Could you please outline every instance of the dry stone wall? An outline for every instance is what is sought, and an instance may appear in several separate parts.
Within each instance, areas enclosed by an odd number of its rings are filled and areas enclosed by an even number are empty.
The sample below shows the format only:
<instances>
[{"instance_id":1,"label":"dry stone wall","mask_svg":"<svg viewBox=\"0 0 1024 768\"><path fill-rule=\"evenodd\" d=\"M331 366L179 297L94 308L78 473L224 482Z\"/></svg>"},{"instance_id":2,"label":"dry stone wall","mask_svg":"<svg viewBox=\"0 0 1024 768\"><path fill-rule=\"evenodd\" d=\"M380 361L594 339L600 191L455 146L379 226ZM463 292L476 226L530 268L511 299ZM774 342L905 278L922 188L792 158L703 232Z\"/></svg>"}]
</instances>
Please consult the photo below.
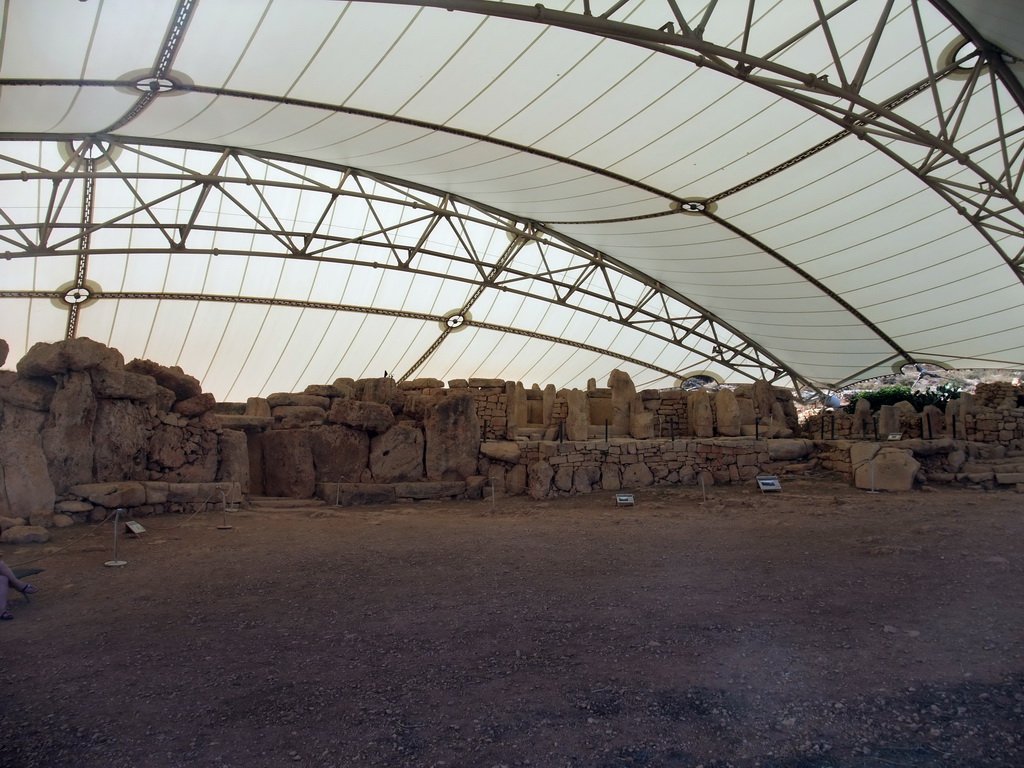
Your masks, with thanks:
<instances>
[{"instance_id":1,"label":"dry stone wall","mask_svg":"<svg viewBox=\"0 0 1024 768\"><path fill-rule=\"evenodd\" d=\"M183 510L189 503L222 503L228 494L240 499L246 484L245 444L236 437L225 439L219 423L211 412L215 398L201 390L200 382L177 368L169 368L143 359L126 363L118 351L86 338L34 345L13 370L0 370L0 525L4 542L45 540L47 527L107 517L114 508L129 507L136 516ZM175 488L174 492L151 491L150 487Z\"/></svg>"}]
</instances>

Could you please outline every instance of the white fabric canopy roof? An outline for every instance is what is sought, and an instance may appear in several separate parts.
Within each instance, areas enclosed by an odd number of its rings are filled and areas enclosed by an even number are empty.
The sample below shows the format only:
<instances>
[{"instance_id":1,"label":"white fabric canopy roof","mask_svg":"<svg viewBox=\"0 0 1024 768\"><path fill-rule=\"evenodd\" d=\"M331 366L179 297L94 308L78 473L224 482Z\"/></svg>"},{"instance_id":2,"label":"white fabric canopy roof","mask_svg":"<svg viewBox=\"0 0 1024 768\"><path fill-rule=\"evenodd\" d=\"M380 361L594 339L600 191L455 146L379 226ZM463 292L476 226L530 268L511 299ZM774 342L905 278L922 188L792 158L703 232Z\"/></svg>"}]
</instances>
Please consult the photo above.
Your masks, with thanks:
<instances>
[{"instance_id":1,"label":"white fabric canopy roof","mask_svg":"<svg viewBox=\"0 0 1024 768\"><path fill-rule=\"evenodd\" d=\"M1023 33L1014 2L841 0L561 2L551 8L474 0L439 2L340 2L336 0L35 0L5 3L0 74L0 335L11 344L10 366L35 342L83 335L194 374L221 400L238 400L347 376L491 377L576 387L624 368L641 387L665 387L697 372L736 382L764 377L785 385L830 387L924 361L954 367L1024 366L1021 179L1024 174Z\"/></svg>"}]
</instances>

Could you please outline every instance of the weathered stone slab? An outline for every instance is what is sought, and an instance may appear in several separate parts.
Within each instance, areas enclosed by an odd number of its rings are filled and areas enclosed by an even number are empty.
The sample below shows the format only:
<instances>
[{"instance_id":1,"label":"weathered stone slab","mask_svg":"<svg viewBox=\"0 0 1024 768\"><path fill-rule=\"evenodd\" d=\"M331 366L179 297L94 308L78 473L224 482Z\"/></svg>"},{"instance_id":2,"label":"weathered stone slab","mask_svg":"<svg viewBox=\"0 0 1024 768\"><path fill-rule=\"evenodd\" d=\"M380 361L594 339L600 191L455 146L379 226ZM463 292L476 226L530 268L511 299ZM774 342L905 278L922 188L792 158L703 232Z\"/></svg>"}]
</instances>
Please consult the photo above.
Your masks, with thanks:
<instances>
[{"instance_id":1,"label":"weathered stone slab","mask_svg":"<svg viewBox=\"0 0 1024 768\"><path fill-rule=\"evenodd\" d=\"M654 480L653 474L648 466L643 463L634 463L624 467L622 473L621 484L622 488L631 488L646 487L653 484Z\"/></svg>"},{"instance_id":2,"label":"weathered stone slab","mask_svg":"<svg viewBox=\"0 0 1024 768\"><path fill-rule=\"evenodd\" d=\"M601 471L599 467L595 466L584 466L575 468L573 475L573 489L576 493L583 494L588 494L592 492L594 487L601 479Z\"/></svg>"},{"instance_id":3,"label":"weathered stone slab","mask_svg":"<svg viewBox=\"0 0 1024 768\"><path fill-rule=\"evenodd\" d=\"M612 434L619 435L630 435L630 419L633 402L636 398L635 386L627 373L618 369L613 369L609 375L607 387L610 391L612 416L611 423Z\"/></svg>"},{"instance_id":4,"label":"weathered stone slab","mask_svg":"<svg viewBox=\"0 0 1024 768\"><path fill-rule=\"evenodd\" d=\"M270 415L264 416L215 414L215 417L223 429L227 429L245 431L260 431L271 428L275 422L274 418Z\"/></svg>"},{"instance_id":5,"label":"weathered stone slab","mask_svg":"<svg viewBox=\"0 0 1024 768\"><path fill-rule=\"evenodd\" d=\"M343 389L333 384L312 384L306 386L303 391L303 394L312 395L328 398L343 396Z\"/></svg>"},{"instance_id":6,"label":"weathered stone slab","mask_svg":"<svg viewBox=\"0 0 1024 768\"><path fill-rule=\"evenodd\" d=\"M560 491L567 492L571 491L573 487L573 479L574 469L571 465L565 464L561 464L555 471L553 479L553 484L556 489Z\"/></svg>"},{"instance_id":7,"label":"weathered stone slab","mask_svg":"<svg viewBox=\"0 0 1024 768\"><path fill-rule=\"evenodd\" d=\"M316 427L309 430L315 475L317 483L330 482L358 482L368 465L370 446L370 440L366 432L339 425Z\"/></svg>"},{"instance_id":8,"label":"weathered stone slab","mask_svg":"<svg viewBox=\"0 0 1024 768\"><path fill-rule=\"evenodd\" d=\"M32 511L29 517L29 525L37 527L46 528L53 527L53 519L54 513L50 508L46 510L36 510Z\"/></svg>"},{"instance_id":9,"label":"weathered stone slab","mask_svg":"<svg viewBox=\"0 0 1024 768\"><path fill-rule=\"evenodd\" d=\"M718 434L725 436L740 436L741 416L739 403L733 391L727 388L722 388L716 394L714 400L716 427Z\"/></svg>"},{"instance_id":10,"label":"weathered stone slab","mask_svg":"<svg viewBox=\"0 0 1024 768\"><path fill-rule=\"evenodd\" d=\"M396 501L395 489L394 485L386 484L354 483L322 483L317 486L317 496L332 504L336 503L342 506L391 503Z\"/></svg>"},{"instance_id":11,"label":"weathered stone slab","mask_svg":"<svg viewBox=\"0 0 1024 768\"><path fill-rule=\"evenodd\" d=\"M863 462L854 468L855 484L856 488L890 491L911 491L920 465L908 451L887 448L881 450L872 460Z\"/></svg>"},{"instance_id":12,"label":"weathered stone slab","mask_svg":"<svg viewBox=\"0 0 1024 768\"><path fill-rule=\"evenodd\" d=\"M474 475L466 479L466 489L465 494L467 499L472 500L477 500L483 498L485 493L489 493L488 488L488 477L481 475Z\"/></svg>"},{"instance_id":13,"label":"weathered stone slab","mask_svg":"<svg viewBox=\"0 0 1024 768\"><path fill-rule=\"evenodd\" d=\"M142 483L146 493L146 505L152 505L163 504L168 501L170 484L162 481L148 481Z\"/></svg>"},{"instance_id":14,"label":"weathered stone slab","mask_svg":"<svg viewBox=\"0 0 1024 768\"><path fill-rule=\"evenodd\" d=\"M238 498L239 490L237 486L232 488L230 483L200 482L194 483L167 483L167 502L176 503L222 503L222 491L230 499L234 493L234 498Z\"/></svg>"},{"instance_id":15,"label":"weathered stone slab","mask_svg":"<svg viewBox=\"0 0 1024 768\"><path fill-rule=\"evenodd\" d=\"M271 409L275 409L279 407L314 407L326 410L330 408L330 398L323 395L302 393L275 393L267 396L266 401ZM330 388L336 391L335 387Z\"/></svg>"},{"instance_id":16,"label":"weathered stone slab","mask_svg":"<svg viewBox=\"0 0 1024 768\"><path fill-rule=\"evenodd\" d=\"M356 380L353 389L353 397L358 400L387 405L394 399L398 387L394 378L388 376ZM409 382L404 382L401 389L406 389Z\"/></svg>"},{"instance_id":17,"label":"weathered stone slab","mask_svg":"<svg viewBox=\"0 0 1024 768\"><path fill-rule=\"evenodd\" d=\"M244 415L252 417L263 417L270 418L272 415L270 406L268 402L265 398L257 397L251 397L246 400Z\"/></svg>"},{"instance_id":18,"label":"weathered stone slab","mask_svg":"<svg viewBox=\"0 0 1024 768\"><path fill-rule=\"evenodd\" d=\"M65 500L57 502L54 506L55 512L65 514L86 513L92 510L94 505L88 502L79 500Z\"/></svg>"},{"instance_id":19,"label":"weathered stone slab","mask_svg":"<svg viewBox=\"0 0 1024 768\"><path fill-rule=\"evenodd\" d=\"M92 390L90 375L86 372L73 372L61 376L51 404L47 425L41 432L42 443L47 459L50 477L57 493L61 493L71 485L88 481L94 478L93 470L94 458L93 427L97 410L97 403Z\"/></svg>"},{"instance_id":20,"label":"weathered stone slab","mask_svg":"<svg viewBox=\"0 0 1024 768\"><path fill-rule=\"evenodd\" d=\"M292 405L273 406L272 413L274 418L280 421L280 426L285 429L293 429L323 425L327 414L324 408L314 406Z\"/></svg>"},{"instance_id":21,"label":"weathered stone slab","mask_svg":"<svg viewBox=\"0 0 1024 768\"><path fill-rule=\"evenodd\" d=\"M1024 472L1007 472L1001 473L997 472L995 475L995 479L998 484L1011 484L1024 483Z\"/></svg>"},{"instance_id":22,"label":"weathered stone slab","mask_svg":"<svg viewBox=\"0 0 1024 768\"><path fill-rule=\"evenodd\" d=\"M512 464L518 463L522 453L519 443L511 441L485 441L480 443L479 454L493 460L500 461Z\"/></svg>"},{"instance_id":23,"label":"weathered stone slab","mask_svg":"<svg viewBox=\"0 0 1024 768\"><path fill-rule=\"evenodd\" d=\"M687 415L691 433L700 438L711 438L714 434L714 421L712 408L708 392L702 388L690 393L687 404Z\"/></svg>"},{"instance_id":24,"label":"weathered stone slab","mask_svg":"<svg viewBox=\"0 0 1024 768\"><path fill-rule=\"evenodd\" d=\"M32 510L52 508L55 501L55 489L49 474L46 458L39 433L5 428L0 435L0 474L3 480L4 487L0 497L5 498L11 517L27 517Z\"/></svg>"},{"instance_id":25,"label":"weathered stone slab","mask_svg":"<svg viewBox=\"0 0 1024 768\"><path fill-rule=\"evenodd\" d=\"M76 485L68 489L69 493L86 499L93 504L109 509L140 506L146 503L146 489L140 482L113 482L111 483L88 483Z\"/></svg>"},{"instance_id":26,"label":"weathered stone slab","mask_svg":"<svg viewBox=\"0 0 1024 768\"><path fill-rule=\"evenodd\" d=\"M300 430L274 430L260 434L260 439L263 449L264 489L266 495L293 498L311 498L316 488L316 479L312 453L312 443L308 430Z\"/></svg>"},{"instance_id":27,"label":"weathered stone slab","mask_svg":"<svg viewBox=\"0 0 1024 768\"><path fill-rule=\"evenodd\" d=\"M522 494L526 491L527 477L527 466L520 464L508 469L504 477L504 489L507 494L512 495L518 495Z\"/></svg>"},{"instance_id":28,"label":"weathered stone slab","mask_svg":"<svg viewBox=\"0 0 1024 768\"><path fill-rule=\"evenodd\" d=\"M11 374L8 386L0 388L0 400L18 407L36 411L45 412L49 410L52 398L56 390L56 382L51 378L27 378Z\"/></svg>"},{"instance_id":29,"label":"weathered stone slab","mask_svg":"<svg viewBox=\"0 0 1024 768\"><path fill-rule=\"evenodd\" d=\"M371 438L369 448L369 468L375 481L379 483L409 482L421 480L425 475L424 463L425 440L423 432L417 425L403 423L394 426L386 432Z\"/></svg>"},{"instance_id":30,"label":"weathered stone slab","mask_svg":"<svg viewBox=\"0 0 1024 768\"><path fill-rule=\"evenodd\" d=\"M131 372L151 376L157 384L173 392L176 400L184 400L202 394L202 387L198 379L186 373L178 366L168 367L147 359L135 359L124 365L125 369Z\"/></svg>"},{"instance_id":31,"label":"weathered stone slab","mask_svg":"<svg viewBox=\"0 0 1024 768\"><path fill-rule=\"evenodd\" d=\"M28 521L24 518L20 517L15 518L3 516L0 516L0 531L5 531L9 528L26 525Z\"/></svg>"},{"instance_id":32,"label":"weathered stone slab","mask_svg":"<svg viewBox=\"0 0 1024 768\"><path fill-rule=\"evenodd\" d=\"M466 483L462 481L449 481L445 482L410 482L396 483L394 487L395 496L401 498L425 499L449 498L463 495L466 490Z\"/></svg>"},{"instance_id":33,"label":"weathered stone slab","mask_svg":"<svg viewBox=\"0 0 1024 768\"><path fill-rule=\"evenodd\" d=\"M173 407L174 412L190 418L199 416L213 409L216 405L216 399L212 393L202 393L193 397L178 401Z\"/></svg>"},{"instance_id":34,"label":"weathered stone slab","mask_svg":"<svg viewBox=\"0 0 1024 768\"><path fill-rule=\"evenodd\" d=\"M535 499L539 499L547 497L551 491L551 483L553 478L554 472L550 464L544 461L535 461L528 466L528 491L530 496Z\"/></svg>"},{"instance_id":35,"label":"weathered stone slab","mask_svg":"<svg viewBox=\"0 0 1024 768\"><path fill-rule=\"evenodd\" d=\"M768 451L770 460L775 461L787 461L808 456L814 452L814 442L807 439L775 439L767 442Z\"/></svg>"},{"instance_id":36,"label":"weathered stone slab","mask_svg":"<svg viewBox=\"0 0 1024 768\"><path fill-rule=\"evenodd\" d=\"M135 400L151 404L159 410L169 410L177 397L170 389L160 386L152 376L119 369L112 370L104 369L96 369L90 372L93 390L97 398Z\"/></svg>"},{"instance_id":37,"label":"weathered stone slab","mask_svg":"<svg viewBox=\"0 0 1024 768\"><path fill-rule=\"evenodd\" d=\"M154 431L154 425L147 406L132 400L101 399L96 402L96 414L93 426L94 443L93 448L93 471L91 479L100 482L114 482L122 480L143 480L145 476L149 441Z\"/></svg>"},{"instance_id":38,"label":"weathered stone slab","mask_svg":"<svg viewBox=\"0 0 1024 768\"><path fill-rule=\"evenodd\" d=\"M35 526L15 526L3 531L0 535L0 542L7 544L44 543L48 541L50 537L46 528Z\"/></svg>"},{"instance_id":39,"label":"weathered stone slab","mask_svg":"<svg viewBox=\"0 0 1024 768\"><path fill-rule=\"evenodd\" d=\"M216 481L224 481L237 483L243 495L248 495L250 491L250 470L247 439L243 432L228 431L220 435L219 446L220 451Z\"/></svg>"},{"instance_id":40,"label":"weathered stone slab","mask_svg":"<svg viewBox=\"0 0 1024 768\"><path fill-rule=\"evenodd\" d=\"M119 351L85 337L80 337L51 343L41 342L36 343L17 364L17 372L23 376L34 377L52 376L71 372L80 372L98 368L119 369L124 367L123 357Z\"/></svg>"},{"instance_id":41,"label":"weathered stone slab","mask_svg":"<svg viewBox=\"0 0 1024 768\"><path fill-rule=\"evenodd\" d=\"M566 392L567 412L565 420L564 435L565 439L574 441L587 439L590 417L588 396L586 392L578 389L571 389Z\"/></svg>"},{"instance_id":42,"label":"weathered stone slab","mask_svg":"<svg viewBox=\"0 0 1024 768\"><path fill-rule=\"evenodd\" d=\"M462 480L477 473L477 464L480 442L480 426L476 411L475 400L467 390L450 396L427 409L424 421L425 451L424 460L426 475L429 480Z\"/></svg>"},{"instance_id":43,"label":"weathered stone slab","mask_svg":"<svg viewBox=\"0 0 1024 768\"><path fill-rule=\"evenodd\" d=\"M604 490L610 491L622 489L620 466L609 462L603 464L601 468L601 483Z\"/></svg>"},{"instance_id":44,"label":"weathered stone slab","mask_svg":"<svg viewBox=\"0 0 1024 768\"><path fill-rule=\"evenodd\" d=\"M347 426L376 434L384 433L394 425L395 421L394 415L387 405L357 400L337 399L332 402L328 417L330 422Z\"/></svg>"}]
</instances>

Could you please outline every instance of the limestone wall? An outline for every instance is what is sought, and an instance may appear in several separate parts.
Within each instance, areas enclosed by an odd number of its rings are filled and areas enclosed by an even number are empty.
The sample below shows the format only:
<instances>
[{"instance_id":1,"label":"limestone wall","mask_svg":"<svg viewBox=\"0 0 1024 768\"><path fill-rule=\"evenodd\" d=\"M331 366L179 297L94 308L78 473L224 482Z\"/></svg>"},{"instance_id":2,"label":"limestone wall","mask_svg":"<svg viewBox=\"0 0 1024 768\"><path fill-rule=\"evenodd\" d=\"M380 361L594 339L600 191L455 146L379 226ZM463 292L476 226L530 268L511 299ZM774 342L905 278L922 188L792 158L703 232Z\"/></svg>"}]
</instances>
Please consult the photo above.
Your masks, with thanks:
<instances>
[{"instance_id":1,"label":"limestone wall","mask_svg":"<svg viewBox=\"0 0 1024 768\"><path fill-rule=\"evenodd\" d=\"M140 514L174 511L197 495L209 496L208 487L235 488L240 496L246 484L243 436L225 435L211 411L215 404L213 396L203 392L198 381L177 368L168 368L143 359L125 363L120 352L86 338L36 345L18 362L16 370L0 370L0 527L4 541L44 540L47 527L105 515L118 506L134 506ZM88 484L99 484L108 491L91 500L77 490ZM173 493L154 490L147 496L144 483L176 488ZM117 484L134 483L133 492L118 493Z\"/></svg>"},{"instance_id":2,"label":"limestone wall","mask_svg":"<svg viewBox=\"0 0 1024 768\"><path fill-rule=\"evenodd\" d=\"M877 413L871 414L864 407L851 415L841 410L812 414L803 422L803 435L817 440L844 439L874 440L898 432L906 439L926 439L953 438L978 443L995 443L1004 445L1013 450L1024 450L1024 388L1006 382L978 384L975 394L966 393L948 403L945 412L931 406L918 413L912 404L904 402L891 406L882 406Z\"/></svg>"}]
</instances>

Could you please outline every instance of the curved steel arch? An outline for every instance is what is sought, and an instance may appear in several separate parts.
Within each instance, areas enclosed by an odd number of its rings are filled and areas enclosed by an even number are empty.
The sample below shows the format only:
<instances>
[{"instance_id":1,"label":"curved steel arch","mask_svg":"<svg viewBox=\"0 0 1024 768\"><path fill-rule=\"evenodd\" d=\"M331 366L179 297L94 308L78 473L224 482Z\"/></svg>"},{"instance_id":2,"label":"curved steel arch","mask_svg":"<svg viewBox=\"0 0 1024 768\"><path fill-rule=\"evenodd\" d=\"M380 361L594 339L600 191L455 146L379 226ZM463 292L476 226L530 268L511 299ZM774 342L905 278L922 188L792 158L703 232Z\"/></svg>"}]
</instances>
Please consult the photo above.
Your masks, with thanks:
<instances>
[{"instance_id":1,"label":"curved steel arch","mask_svg":"<svg viewBox=\"0 0 1024 768\"><path fill-rule=\"evenodd\" d=\"M938 94L938 83L963 70L956 61L932 69L927 77L880 101L866 98L860 88L871 72L873 49L894 3L889 1L878 14L872 47L858 60L845 61L832 44L830 70L838 84L819 74L797 72L772 60L780 51L813 33L822 32L828 41L838 14L861 1L849 0L827 14L819 8L819 21L784 40L771 51L756 53L748 51L745 38L738 50L704 40L704 30L714 13L724 13L713 3L706 6L698 23L686 19L674 0L663 0L667 22L657 29L616 21L612 17L635 1L627 0L613 4L607 12L595 17L588 1L583 14L483 0L360 0L466 11L555 26L605 37L669 55L749 83L798 104L842 128L827 144L852 136L869 143L919 178L969 221L1013 269L1018 280L1024 282L1024 214L1019 197L1020 180L1024 173L1024 155L1010 145L1019 127L974 144L958 134L959 119L969 105L992 100L998 113L1001 92L1020 106L1023 102L1020 86L997 52L990 47L944 2L934 0L933 5L973 40L981 52L964 79L957 97L944 105ZM154 69L154 78L168 72L196 0L180 0L176 17ZM917 97L932 98L939 127L934 135L898 114L899 106ZM858 311L807 273L797 274L834 299L905 360L913 358ZM270 96L170 83L169 88L357 112L349 109ZM135 105L109 128L123 130L157 95L142 94ZM712 198L720 201L739 188L755 184L803 158L805 153ZM673 201L673 195L589 166L588 171L617 178ZM729 228L792 270L794 266L738 228ZM978 181L976 186L951 178L950 168L966 168ZM993 169L974 156L994 148L1000 163ZM134 84L111 81L60 81L67 85L121 86ZM918 42L927 59L932 60L932 49L923 32ZM929 148L924 160L915 159L903 149ZM919 14L924 0L909 0L913 13ZM41 80L7 80L7 84L41 84ZM371 115L383 120L414 122L390 115ZM543 229L555 237L557 224L553 222ZM530 148L509 144L520 151L538 153ZM471 135L476 140L495 143L491 138ZM422 124L434 130L451 130L441 126ZM580 165L569 159L551 156L559 161ZM979 85L987 78L987 94ZM1007 235L1010 247L999 241Z\"/></svg>"},{"instance_id":2,"label":"curved steel arch","mask_svg":"<svg viewBox=\"0 0 1024 768\"><path fill-rule=\"evenodd\" d=\"M109 255L185 254L236 255L344 264L357 269L400 271L464 283L475 290L460 310L465 314L485 290L501 291L554 304L606 320L717 363L748 379L786 379L814 387L742 334L683 296L624 264L535 224L436 190L346 168L317 164L338 174L338 185L328 186L302 173L302 162L288 169L289 180L260 180L250 173L228 172L227 160L237 161L230 171L251 162L283 169L284 160L265 158L251 151L209 151L211 168L188 173L168 162L154 172L126 172L88 160L51 170L21 164L25 170L0 174L0 183L46 182L52 185L50 206L44 221L20 221L0 209L0 241L6 248L0 255L9 259L72 255L77 258L76 289L87 288L89 259ZM262 188L321 195L318 224L308 230L291 227L269 201ZM358 200L380 225L351 237L318 230L340 200ZM445 316L391 309L238 296L238 303L258 303L393 315L441 322ZM95 220L91 202L100 184L127 185L137 204L106 220ZM559 339L525 328L503 327L469 319L467 325L534 337L607 354L674 377L679 372L571 339ZM190 236L202 232L243 234L259 240L255 248L190 247ZM96 234L121 230L158 233L167 245L96 245ZM233 200L247 221L230 226L200 223L205 207L223 199ZM471 226L504 231L510 243L500 257L485 253L472 238ZM91 299L204 299L200 293L104 291ZM457 242L456 249L440 250L429 239L441 224L448 224ZM382 204L403 206L412 215L387 225L374 208ZM0 298L62 298L62 291L0 290ZM176 189L149 198L141 187L147 180L178 181ZM198 193L186 216L169 218L167 203ZM128 153L145 151L145 146L104 137L103 144ZM73 336L85 304L69 304L67 336ZM259 213L241 201L240 189L255 194L265 204ZM516 262L526 248L534 249L543 269ZM455 275L429 265L428 260L462 265L466 273ZM356 184L361 179L393 191L392 195L360 190ZM445 331L405 376L411 376L450 331ZM554 250L570 264L547 265ZM81 205L81 214L72 220L62 214ZM69 194L76 184L84 189L81 200ZM356 247L370 249L373 259L353 252ZM208 296L207 301L229 301L232 297ZM77 150L84 155L90 147L87 139ZM397 237L411 231L410 244Z\"/></svg>"},{"instance_id":3,"label":"curved steel arch","mask_svg":"<svg viewBox=\"0 0 1024 768\"><path fill-rule=\"evenodd\" d=\"M655 29L613 20L612 15L641 0L619 0L602 15L592 16L590 0L585 0L585 14L487 0L355 0L359 2L441 8L552 26L604 37L673 56L751 84L793 102L841 126L842 133L866 141L920 179L970 222L1012 268L1018 280L1024 284L1024 205L1018 192L1024 173L1024 153L1009 146L1010 134L1001 133L978 144L958 139L959 119L971 103L995 98L995 112L1000 112L997 85L1002 87L1020 110L1024 110L1024 87L1010 71L1000 51L986 42L947 2L937 1L933 5L978 47L978 56L942 63L921 28L918 42L929 64L929 76L880 101L865 98L859 91L869 74L875 46L894 3L890 0L882 9L875 26L874 38L865 56L846 67L832 40L830 25L842 11L863 1L848 0L826 15L818 2L819 23L800 31L764 56L745 51L748 35L744 34L740 51L704 40L703 30L714 13L729 13L712 2L706 6L698 26L691 28L674 0L665 0L666 23ZM822 31L829 43L827 48L839 85L830 82L829 75L799 72L769 58L814 32ZM937 136L893 111L901 104L922 94L932 97L941 130ZM956 99L944 106L937 92L937 84L952 74L965 74L964 62L974 59ZM995 145L1000 149L998 174L989 171L971 156ZM976 176L973 186L940 175L943 169L961 166ZM929 155L921 163L898 150L927 146ZM992 96L979 91L978 84L988 71ZM997 240L1002 235L1011 235L1016 243L1009 252ZM919 0L910 0L914 14L919 14Z\"/></svg>"}]
</instances>

